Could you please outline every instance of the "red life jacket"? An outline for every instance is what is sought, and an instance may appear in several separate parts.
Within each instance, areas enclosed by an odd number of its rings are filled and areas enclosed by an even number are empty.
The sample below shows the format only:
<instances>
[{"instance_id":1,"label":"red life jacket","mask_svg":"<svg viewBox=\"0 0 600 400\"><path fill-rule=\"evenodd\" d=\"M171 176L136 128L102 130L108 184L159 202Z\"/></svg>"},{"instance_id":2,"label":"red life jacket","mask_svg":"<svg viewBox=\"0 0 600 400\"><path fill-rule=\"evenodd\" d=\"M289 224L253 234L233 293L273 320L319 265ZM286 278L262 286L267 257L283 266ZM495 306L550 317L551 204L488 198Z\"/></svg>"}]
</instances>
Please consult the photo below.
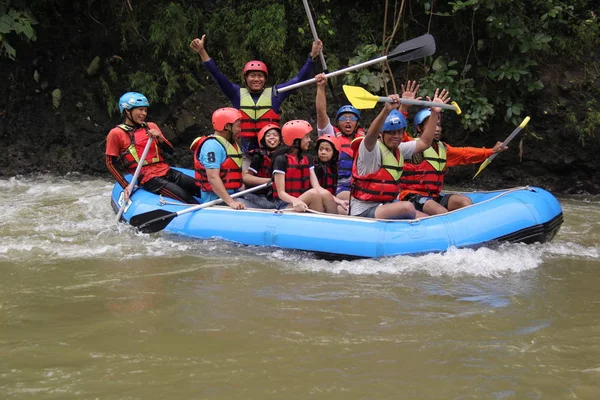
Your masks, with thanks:
<instances>
[{"instance_id":1,"label":"red life jacket","mask_svg":"<svg viewBox=\"0 0 600 400\"><path fill-rule=\"evenodd\" d=\"M437 141L438 152L432 146L427 149L421 154L416 154L404 164L404 170L401 181L402 196L412 193L416 193L426 196L439 196L442 189L446 172L446 148L442 142Z\"/></svg>"},{"instance_id":2,"label":"red life jacket","mask_svg":"<svg viewBox=\"0 0 600 400\"><path fill-rule=\"evenodd\" d=\"M280 115L275 112L272 108L272 88L270 87L264 89L257 101L255 102L250 92L247 88L240 88L240 110L242 114L241 127L241 131L240 136L245 139L252 138L256 138L257 134L261 128L268 124L273 123L279 125L280 121Z\"/></svg>"},{"instance_id":3,"label":"red life jacket","mask_svg":"<svg viewBox=\"0 0 600 400\"><path fill-rule=\"evenodd\" d=\"M227 153L227 157L220 166L220 177L226 189L231 190L236 190L240 188L243 182L242 177L242 156L237 143L230 144L224 137L214 135L196 138L190 147L194 156L195 180L196 185L204 192L215 192L209 182L205 168L200 162L199 157L202 145L208 140L213 139L217 140L223 147Z\"/></svg>"},{"instance_id":4,"label":"red life jacket","mask_svg":"<svg viewBox=\"0 0 600 400\"><path fill-rule=\"evenodd\" d=\"M272 161L269 152L263 150L257 149L253 149L248 153L251 159L254 160L254 157L260 157L261 163L260 167L257 171L255 176L262 178L272 178ZM267 188L254 192L254 194L259 195L265 195L271 197L271 188Z\"/></svg>"},{"instance_id":5,"label":"red life jacket","mask_svg":"<svg viewBox=\"0 0 600 400\"><path fill-rule=\"evenodd\" d=\"M260 169L257 170L256 175L257 177L266 178L270 178L272 175L272 169L271 171L272 161L270 155L267 151L257 149L253 149L248 153L251 160L255 157L260 157L261 163Z\"/></svg>"},{"instance_id":6,"label":"red life jacket","mask_svg":"<svg viewBox=\"0 0 600 400\"><path fill-rule=\"evenodd\" d=\"M331 194L335 196L337 187L338 175L334 174L330 165L322 163L319 160L315 165L315 173L320 184L324 189L328 190Z\"/></svg>"},{"instance_id":7,"label":"red life jacket","mask_svg":"<svg viewBox=\"0 0 600 400\"><path fill-rule=\"evenodd\" d=\"M130 139L130 144L127 149L120 154L121 161L128 171L133 174L137 167L141 156L149 139L147 135L148 126L134 128L125 124L116 125L126 133L127 133ZM154 141L148 152L146 157L142 165L145 166L165 162L157 141Z\"/></svg>"},{"instance_id":8,"label":"red life jacket","mask_svg":"<svg viewBox=\"0 0 600 400\"><path fill-rule=\"evenodd\" d=\"M287 158L287 165L285 173L285 192L294 197L298 197L311 188L310 177L310 164L307 156L303 155L302 159L299 162L296 156L289 154L284 154ZM276 185L274 182L273 187L273 196L276 200L279 198Z\"/></svg>"},{"instance_id":9,"label":"red life jacket","mask_svg":"<svg viewBox=\"0 0 600 400\"><path fill-rule=\"evenodd\" d=\"M341 145L341 151L339 156L338 167L338 177L343 179L344 178L348 178L351 176L354 157L354 152L351 147L351 142L356 138L365 136L364 130L361 128L359 128L355 131L354 138L351 139L351 137L344 134L336 127L334 127L334 132L339 141Z\"/></svg>"},{"instance_id":10,"label":"red life jacket","mask_svg":"<svg viewBox=\"0 0 600 400\"><path fill-rule=\"evenodd\" d=\"M352 173L351 196L359 200L385 203L393 201L398 195L400 189L399 184L402 174L404 161L401 152L397 148L393 153L378 139L377 144L380 148L382 158L380 170L369 174L360 176L358 173L357 161L358 157L354 161Z\"/></svg>"}]
</instances>

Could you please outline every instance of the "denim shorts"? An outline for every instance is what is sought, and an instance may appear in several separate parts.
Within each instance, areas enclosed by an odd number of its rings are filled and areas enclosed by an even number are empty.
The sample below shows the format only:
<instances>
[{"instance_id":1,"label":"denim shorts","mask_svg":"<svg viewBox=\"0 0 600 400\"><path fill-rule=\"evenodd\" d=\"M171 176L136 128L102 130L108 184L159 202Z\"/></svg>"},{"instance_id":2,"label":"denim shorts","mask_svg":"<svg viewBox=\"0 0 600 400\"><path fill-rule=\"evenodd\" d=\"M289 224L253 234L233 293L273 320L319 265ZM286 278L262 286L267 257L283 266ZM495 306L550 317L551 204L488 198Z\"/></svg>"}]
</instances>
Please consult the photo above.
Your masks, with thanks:
<instances>
[{"instance_id":1,"label":"denim shorts","mask_svg":"<svg viewBox=\"0 0 600 400\"><path fill-rule=\"evenodd\" d=\"M267 197L254 194L255 193L249 193L243 196L243 201L245 205L249 208L270 209L277 209L277 205L275 200L269 200Z\"/></svg>"}]
</instances>

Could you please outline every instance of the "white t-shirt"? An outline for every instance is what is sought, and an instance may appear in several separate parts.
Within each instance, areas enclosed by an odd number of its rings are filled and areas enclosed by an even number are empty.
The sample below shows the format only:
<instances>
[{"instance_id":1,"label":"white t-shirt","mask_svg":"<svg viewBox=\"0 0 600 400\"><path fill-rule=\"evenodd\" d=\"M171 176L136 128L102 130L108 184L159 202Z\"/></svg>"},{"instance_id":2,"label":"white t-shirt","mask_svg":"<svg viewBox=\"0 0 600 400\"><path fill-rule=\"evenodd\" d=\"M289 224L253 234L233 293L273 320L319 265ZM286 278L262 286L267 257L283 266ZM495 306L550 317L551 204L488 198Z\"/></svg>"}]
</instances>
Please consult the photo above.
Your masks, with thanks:
<instances>
[{"instance_id":1,"label":"white t-shirt","mask_svg":"<svg viewBox=\"0 0 600 400\"><path fill-rule=\"evenodd\" d=\"M382 157L380 146L376 144L371 152L367 150L363 139L358 150L357 169L360 176L370 174L380 170ZM382 204L378 202L364 201L352 197L350 203L351 215L355 216L360 214L368 209ZM415 153L417 141L409 141L400 143L400 151L404 159L409 159Z\"/></svg>"},{"instance_id":2,"label":"white t-shirt","mask_svg":"<svg viewBox=\"0 0 600 400\"><path fill-rule=\"evenodd\" d=\"M328 124L323 128L322 129L320 128L317 129L318 135L319 137L325 135L330 135L335 136L335 134L333 126L331 124L329 118L328 120Z\"/></svg>"}]
</instances>

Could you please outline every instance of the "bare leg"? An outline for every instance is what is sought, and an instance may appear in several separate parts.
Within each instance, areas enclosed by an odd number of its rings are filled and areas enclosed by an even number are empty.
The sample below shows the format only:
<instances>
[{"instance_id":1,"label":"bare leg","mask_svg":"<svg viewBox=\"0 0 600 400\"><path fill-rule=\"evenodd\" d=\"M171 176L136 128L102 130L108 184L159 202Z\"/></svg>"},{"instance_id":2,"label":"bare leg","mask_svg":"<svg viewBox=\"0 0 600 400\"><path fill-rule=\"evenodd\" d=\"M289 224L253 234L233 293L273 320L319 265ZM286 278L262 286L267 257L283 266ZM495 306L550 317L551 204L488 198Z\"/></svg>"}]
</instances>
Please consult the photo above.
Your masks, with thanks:
<instances>
[{"instance_id":1,"label":"bare leg","mask_svg":"<svg viewBox=\"0 0 600 400\"><path fill-rule=\"evenodd\" d=\"M380 219L414 219L416 215L416 211L413 204L407 201L397 201L399 202L388 203L380 206L376 208L375 214L375 218Z\"/></svg>"},{"instance_id":2,"label":"bare leg","mask_svg":"<svg viewBox=\"0 0 600 400\"><path fill-rule=\"evenodd\" d=\"M304 201L311 210L322 212L324 211L324 207L321 195L316 189L310 189L304 193L298 198L303 201Z\"/></svg>"},{"instance_id":3,"label":"bare leg","mask_svg":"<svg viewBox=\"0 0 600 400\"><path fill-rule=\"evenodd\" d=\"M333 196L330 192L325 189L320 188L318 191L321 197L326 214L327 213L338 214L338 208L337 203L335 203Z\"/></svg>"},{"instance_id":4,"label":"bare leg","mask_svg":"<svg viewBox=\"0 0 600 400\"><path fill-rule=\"evenodd\" d=\"M450 196L448 204L448 210L453 211L473 204L471 199L469 197L462 195L456 194L450 195Z\"/></svg>"},{"instance_id":5,"label":"bare leg","mask_svg":"<svg viewBox=\"0 0 600 400\"><path fill-rule=\"evenodd\" d=\"M337 198L341 200L345 200L350 201L350 191L343 191L336 195ZM338 210L338 214L343 215L348 215L348 210L346 210L340 206L337 207Z\"/></svg>"},{"instance_id":6,"label":"bare leg","mask_svg":"<svg viewBox=\"0 0 600 400\"><path fill-rule=\"evenodd\" d=\"M434 200L427 200L424 205L423 207L423 211L428 214L431 215L436 215L446 213L448 212L448 210Z\"/></svg>"}]
</instances>

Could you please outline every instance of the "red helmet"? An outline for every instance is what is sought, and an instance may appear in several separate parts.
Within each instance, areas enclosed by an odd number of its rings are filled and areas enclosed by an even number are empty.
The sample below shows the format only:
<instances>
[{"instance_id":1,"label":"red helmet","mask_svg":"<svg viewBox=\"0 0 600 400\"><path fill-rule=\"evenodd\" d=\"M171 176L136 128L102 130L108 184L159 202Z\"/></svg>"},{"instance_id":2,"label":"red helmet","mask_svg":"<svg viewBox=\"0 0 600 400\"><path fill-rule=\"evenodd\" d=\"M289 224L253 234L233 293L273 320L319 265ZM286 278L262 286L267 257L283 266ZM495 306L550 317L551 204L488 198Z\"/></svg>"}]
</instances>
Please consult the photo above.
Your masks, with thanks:
<instances>
[{"instance_id":1,"label":"red helmet","mask_svg":"<svg viewBox=\"0 0 600 400\"><path fill-rule=\"evenodd\" d=\"M295 139L301 139L308 134L312 132L313 128L307 121L301 120L292 120L284 124L281 131L284 144L288 146L292 146Z\"/></svg>"},{"instance_id":2,"label":"red helmet","mask_svg":"<svg viewBox=\"0 0 600 400\"><path fill-rule=\"evenodd\" d=\"M318 152L319 145L321 141L325 141L329 142L334 149L337 150L338 154L341 152L341 144L336 136L328 135L324 135L319 137L316 141L316 147Z\"/></svg>"},{"instance_id":3,"label":"red helmet","mask_svg":"<svg viewBox=\"0 0 600 400\"><path fill-rule=\"evenodd\" d=\"M212 122L213 128L217 131L223 131L226 125L230 123L232 124L243 117L240 111L234 108L228 107L218 109L213 113L212 118Z\"/></svg>"},{"instance_id":4,"label":"red helmet","mask_svg":"<svg viewBox=\"0 0 600 400\"><path fill-rule=\"evenodd\" d=\"M358 150L360 145L364 139L363 135L352 140L351 144L351 148L354 153L357 154Z\"/></svg>"},{"instance_id":5,"label":"red helmet","mask_svg":"<svg viewBox=\"0 0 600 400\"><path fill-rule=\"evenodd\" d=\"M245 77L249 72L254 71L256 71L263 72L267 78L268 76L268 70L265 64L261 61L255 60L253 60L246 63L243 69L243 77Z\"/></svg>"},{"instance_id":6,"label":"red helmet","mask_svg":"<svg viewBox=\"0 0 600 400\"><path fill-rule=\"evenodd\" d=\"M278 132L281 141L282 136L281 135L281 128L276 124L267 124L258 132L257 137L258 143L261 148L262 148L262 142L265 135L269 130L274 129Z\"/></svg>"}]
</instances>

